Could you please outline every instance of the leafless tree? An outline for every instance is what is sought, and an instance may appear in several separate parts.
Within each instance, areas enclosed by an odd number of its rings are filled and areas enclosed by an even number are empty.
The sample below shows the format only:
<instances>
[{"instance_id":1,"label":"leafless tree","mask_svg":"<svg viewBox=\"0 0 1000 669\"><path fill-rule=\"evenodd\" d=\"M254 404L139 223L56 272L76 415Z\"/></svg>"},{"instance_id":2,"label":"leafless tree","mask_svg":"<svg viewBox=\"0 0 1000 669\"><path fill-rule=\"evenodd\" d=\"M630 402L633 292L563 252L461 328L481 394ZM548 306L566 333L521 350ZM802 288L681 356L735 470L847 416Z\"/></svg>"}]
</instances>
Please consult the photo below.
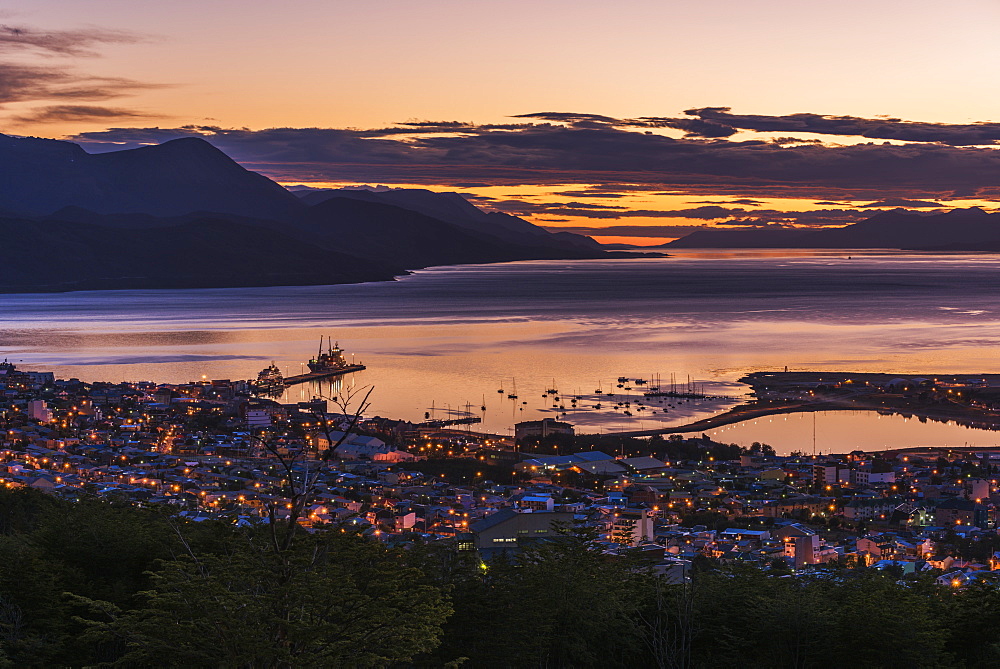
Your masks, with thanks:
<instances>
[{"instance_id":1,"label":"leafless tree","mask_svg":"<svg viewBox=\"0 0 1000 669\"><path fill-rule=\"evenodd\" d=\"M663 576L655 576L650 580L654 590L651 607L637 609L634 614L634 619L636 630L654 659L657 669L688 669L692 662L692 643L696 631L695 622L695 610L694 583L689 581L678 584L670 584Z\"/></svg>"},{"instance_id":2,"label":"leafless tree","mask_svg":"<svg viewBox=\"0 0 1000 669\"><path fill-rule=\"evenodd\" d=\"M350 388L331 398L321 397L333 403L347 423L342 431L335 429L341 425L334 425L326 412L315 411L311 414L319 429L327 439L327 448L322 451L316 461L311 461L304 452L292 454L282 452L274 440L266 436L254 436L262 450L281 466L286 486L288 500L286 504L287 516L278 521L278 503L272 502L266 506L272 547L278 555L288 550L298 529L298 522L310 500L314 497L317 484L337 448L346 440L370 405L369 399L374 387L368 386L359 388ZM301 475L295 469L300 462L303 466ZM343 432L335 440L334 433L338 431Z\"/></svg>"}]
</instances>

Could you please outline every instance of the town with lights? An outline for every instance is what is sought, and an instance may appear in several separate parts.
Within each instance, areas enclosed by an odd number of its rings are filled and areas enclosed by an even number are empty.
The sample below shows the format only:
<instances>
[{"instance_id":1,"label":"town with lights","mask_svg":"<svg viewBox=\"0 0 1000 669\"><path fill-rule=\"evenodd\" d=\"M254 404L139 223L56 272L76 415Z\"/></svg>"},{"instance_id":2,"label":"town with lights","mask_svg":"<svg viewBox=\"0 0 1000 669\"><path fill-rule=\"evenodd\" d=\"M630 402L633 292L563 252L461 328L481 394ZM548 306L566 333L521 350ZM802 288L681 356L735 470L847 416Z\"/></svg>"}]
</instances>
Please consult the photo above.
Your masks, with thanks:
<instances>
[{"instance_id":1,"label":"town with lights","mask_svg":"<svg viewBox=\"0 0 1000 669\"><path fill-rule=\"evenodd\" d=\"M677 435L644 439L575 435L572 425L551 419L518 423L515 439L456 428L334 412L325 398L288 405L254 396L247 381L203 381L177 385L148 383L88 383L54 378L53 373L24 371L4 362L0 375L3 391L0 479L7 489L30 488L67 500L91 499L165 509L187 523L213 519L244 526L293 517L303 529L348 528L382 543L441 542L488 562L499 554L514 555L527 544L556 540L563 525L589 528L593 547L609 558L639 551L677 583L686 580L696 559L750 565L770 572L807 573L835 564L912 574L933 573L940 583L960 588L981 580L1000 579L1000 548L996 509L1000 455L995 449L917 448L873 453L850 451L837 455L777 455L765 443L746 448ZM290 491L309 483L296 500Z\"/></svg>"},{"instance_id":2,"label":"town with lights","mask_svg":"<svg viewBox=\"0 0 1000 669\"><path fill-rule=\"evenodd\" d=\"M774 666L845 655L827 645L846 634L893 635L895 642L867 644L873 666L988 666L989 650L966 642L970 634L990 634L981 611L1000 602L1000 542L996 511L1000 458L996 449L919 447L873 452L780 455L766 443L745 447L682 434L577 434L573 424L552 418L516 423L512 437L473 431L471 423L413 422L368 415L371 387L294 404L268 398L252 381L202 380L183 384L82 382L3 363L0 367L0 583L18 599L0 613L0 628L9 631L0 651L26 666L126 660L144 666L160 661L169 643L186 649L176 666L224 664L237 657L333 663L368 657L370 666L524 666L553 658L556 666ZM324 626L300 642L269 638L315 624ZM186 621L182 626L159 624L165 614Z\"/></svg>"}]
</instances>

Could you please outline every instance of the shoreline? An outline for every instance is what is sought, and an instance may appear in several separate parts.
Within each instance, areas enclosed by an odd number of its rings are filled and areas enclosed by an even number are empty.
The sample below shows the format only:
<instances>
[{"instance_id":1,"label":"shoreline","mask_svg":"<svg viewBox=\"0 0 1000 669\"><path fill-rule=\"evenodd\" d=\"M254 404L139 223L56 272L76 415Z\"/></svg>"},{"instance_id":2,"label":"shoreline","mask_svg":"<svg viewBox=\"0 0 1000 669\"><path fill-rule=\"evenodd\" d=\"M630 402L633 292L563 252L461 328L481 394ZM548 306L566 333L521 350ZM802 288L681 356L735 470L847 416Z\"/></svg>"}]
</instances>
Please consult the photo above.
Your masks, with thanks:
<instances>
[{"instance_id":1,"label":"shoreline","mask_svg":"<svg viewBox=\"0 0 1000 669\"><path fill-rule=\"evenodd\" d=\"M65 284L36 284L30 287L0 285L0 295L10 296L21 295L37 295L102 292L162 290L166 291L187 290L214 290L259 288L337 286L392 282L410 276L415 272L431 269L541 261L589 261L667 258L672 254L657 252L638 252L611 250L600 256L586 257L571 256L563 257L506 259L491 262L457 263L409 267L395 274L331 282L323 281L291 282L258 282L254 281L206 283L197 282L185 283L183 279L176 280L134 277L131 285L111 286L105 285L116 280L128 281L130 277L112 277L84 279L70 287Z\"/></svg>"},{"instance_id":2,"label":"shoreline","mask_svg":"<svg viewBox=\"0 0 1000 669\"><path fill-rule=\"evenodd\" d=\"M997 375L937 375L933 382L920 376L921 385L903 390L897 387L901 381L911 382L900 377L889 380L893 375L881 373L809 372L757 372L739 380L750 385L757 398L710 417L673 427L605 433L625 437L637 437L705 431L763 417L786 414L834 411L867 411L946 423L954 422L965 427L987 431L1000 431L1000 410L960 403L961 392L966 392L967 397L976 397L977 392L993 400L997 386L963 386L956 396L953 386L971 381L967 377L981 377L983 383L997 380ZM825 385L816 385L817 379ZM778 395L770 399L766 395Z\"/></svg>"}]
</instances>

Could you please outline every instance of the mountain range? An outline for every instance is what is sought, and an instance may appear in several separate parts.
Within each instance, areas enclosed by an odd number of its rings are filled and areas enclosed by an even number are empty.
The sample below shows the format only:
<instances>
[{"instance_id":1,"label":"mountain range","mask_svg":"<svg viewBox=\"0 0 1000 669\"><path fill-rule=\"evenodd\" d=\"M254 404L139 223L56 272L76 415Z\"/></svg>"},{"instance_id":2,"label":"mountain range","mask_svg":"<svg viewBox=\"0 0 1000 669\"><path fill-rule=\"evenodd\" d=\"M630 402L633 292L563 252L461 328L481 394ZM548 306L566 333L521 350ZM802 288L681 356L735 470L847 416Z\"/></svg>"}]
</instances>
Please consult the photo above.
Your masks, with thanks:
<instances>
[{"instance_id":1,"label":"mountain range","mask_svg":"<svg viewBox=\"0 0 1000 669\"><path fill-rule=\"evenodd\" d=\"M1000 213L990 214L977 207L934 214L920 214L903 210L886 211L854 224L837 228L815 229L794 228L736 229L708 229L696 231L666 244L660 248L822 248L845 249L882 248L935 251L970 251L993 252L1000 251Z\"/></svg>"},{"instance_id":2,"label":"mountain range","mask_svg":"<svg viewBox=\"0 0 1000 669\"><path fill-rule=\"evenodd\" d=\"M90 154L72 142L0 135L0 232L4 240L0 256L0 292L325 284L390 279L413 269L435 265L540 259L613 257L591 238L568 233L551 233L518 217L481 211L459 194L410 189L373 192L358 190L311 190L295 194L263 176L247 170L204 140L190 137L136 149Z\"/></svg>"},{"instance_id":3,"label":"mountain range","mask_svg":"<svg viewBox=\"0 0 1000 669\"><path fill-rule=\"evenodd\" d=\"M551 232L510 214L483 211L459 194L416 189L304 189L293 192L243 167L201 138L184 138L142 148L91 154L72 142L0 135L0 235L0 292L330 284L392 279L410 270L436 265L539 259L581 259L619 257L630 253L609 251L589 237L565 232ZM900 210L883 212L847 227L818 229L791 228L703 229L669 243L660 248L890 248L911 250L1000 252L1000 215L974 208L927 215Z\"/></svg>"}]
</instances>

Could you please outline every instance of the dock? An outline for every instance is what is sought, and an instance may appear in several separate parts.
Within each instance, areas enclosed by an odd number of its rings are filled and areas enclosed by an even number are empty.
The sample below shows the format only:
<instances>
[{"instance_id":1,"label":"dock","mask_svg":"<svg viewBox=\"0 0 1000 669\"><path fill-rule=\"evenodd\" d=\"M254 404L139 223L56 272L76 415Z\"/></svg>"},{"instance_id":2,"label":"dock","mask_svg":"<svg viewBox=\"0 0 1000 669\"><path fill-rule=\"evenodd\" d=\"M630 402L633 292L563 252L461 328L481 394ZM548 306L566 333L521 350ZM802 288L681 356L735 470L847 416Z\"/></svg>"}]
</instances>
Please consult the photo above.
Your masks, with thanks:
<instances>
[{"instance_id":1,"label":"dock","mask_svg":"<svg viewBox=\"0 0 1000 669\"><path fill-rule=\"evenodd\" d=\"M288 377L284 378L284 385L290 386L323 379L355 372L365 370L367 366L359 364L355 364L340 368L317 372L312 372Z\"/></svg>"},{"instance_id":2,"label":"dock","mask_svg":"<svg viewBox=\"0 0 1000 669\"><path fill-rule=\"evenodd\" d=\"M458 425L465 425L481 423L482 422L482 418L475 416L466 417L451 419L429 420L417 424L417 428L437 428Z\"/></svg>"}]
</instances>

